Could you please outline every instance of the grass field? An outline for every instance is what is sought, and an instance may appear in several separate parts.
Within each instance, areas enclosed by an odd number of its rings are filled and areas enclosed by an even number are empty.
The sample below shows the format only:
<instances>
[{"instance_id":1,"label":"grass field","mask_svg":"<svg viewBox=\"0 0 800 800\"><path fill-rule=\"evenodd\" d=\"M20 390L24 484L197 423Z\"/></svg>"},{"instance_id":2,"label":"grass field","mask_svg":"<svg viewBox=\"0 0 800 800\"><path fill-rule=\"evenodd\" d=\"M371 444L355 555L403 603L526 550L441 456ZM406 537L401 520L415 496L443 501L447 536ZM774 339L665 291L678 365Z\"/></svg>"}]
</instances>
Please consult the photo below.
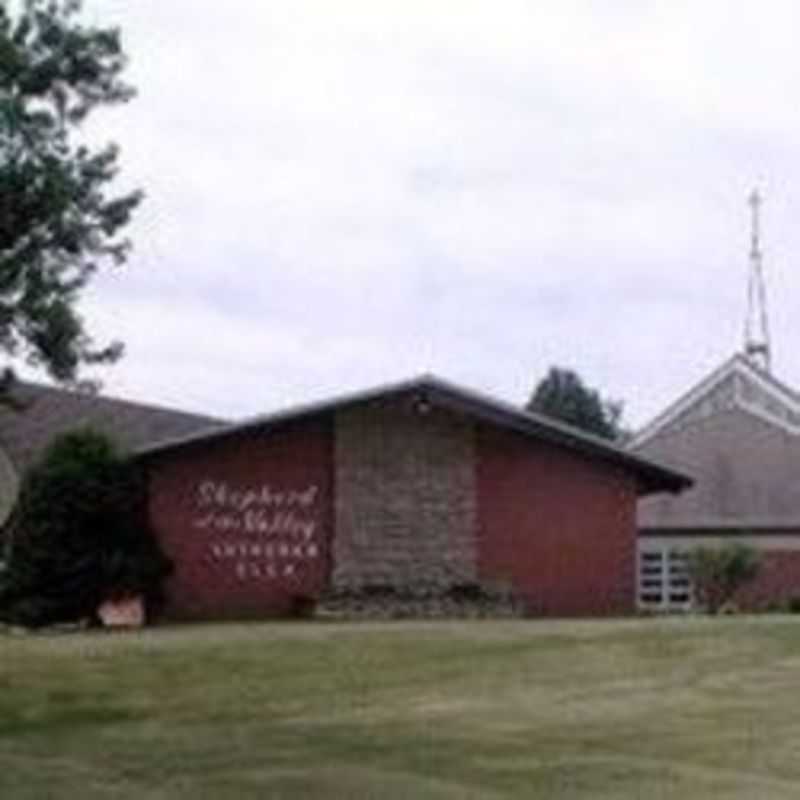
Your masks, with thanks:
<instances>
[{"instance_id":1,"label":"grass field","mask_svg":"<svg viewBox=\"0 0 800 800\"><path fill-rule=\"evenodd\" d=\"M343 624L305 623L199 626L153 630L139 634L34 636L0 635L0 798L380 798L669 798L800 798L800 617L575 622L518 622Z\"/></svg>"}]
</instances>

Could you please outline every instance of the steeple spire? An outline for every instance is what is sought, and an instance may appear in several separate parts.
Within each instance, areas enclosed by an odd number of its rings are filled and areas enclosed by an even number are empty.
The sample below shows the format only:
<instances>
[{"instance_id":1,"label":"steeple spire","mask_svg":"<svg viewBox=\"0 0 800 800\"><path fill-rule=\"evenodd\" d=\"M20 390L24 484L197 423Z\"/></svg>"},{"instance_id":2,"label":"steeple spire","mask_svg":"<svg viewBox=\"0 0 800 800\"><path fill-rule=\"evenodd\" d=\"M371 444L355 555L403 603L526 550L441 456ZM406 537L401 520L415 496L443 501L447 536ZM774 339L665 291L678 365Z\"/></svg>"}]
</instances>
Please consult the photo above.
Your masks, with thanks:
<instances>
[{"instance_id":1,"label":"steeple spire","mask_svg":"<svg viewBox=\"0 0 800 800\"><path fill-rule=\"evenodd\" d=\"M771 355L767 309L766 292L763 270L762 253L760 243L760 209L763 199L756 188L747 199L751 209L751 244L749 256L749 267L747 297L747 314L745 323L744 348L745 357L758 367L768 372L771 370Z\"/></svg>"}]
</instances>

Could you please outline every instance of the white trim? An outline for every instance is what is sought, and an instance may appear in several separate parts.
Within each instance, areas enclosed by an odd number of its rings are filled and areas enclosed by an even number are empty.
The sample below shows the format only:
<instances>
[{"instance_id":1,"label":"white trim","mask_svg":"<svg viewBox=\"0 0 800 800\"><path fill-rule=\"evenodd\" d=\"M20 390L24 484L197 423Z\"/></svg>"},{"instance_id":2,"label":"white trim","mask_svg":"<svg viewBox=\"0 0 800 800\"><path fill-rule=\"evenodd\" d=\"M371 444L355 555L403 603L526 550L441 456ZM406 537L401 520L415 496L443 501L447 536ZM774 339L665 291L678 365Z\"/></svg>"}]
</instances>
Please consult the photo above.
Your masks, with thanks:
<instances>
[{"instance_id":1,"label":"white trim","mask_svg":"<svg viewBox=\"0 0 800 800\"><path fill-rule=\"evenodd\" d=\"M664 534L648 536L639 539L639 549L675 548L683 550L690 550L697 547L705 547L718 548L732 543L745 545L762 552L777 551L800 551L800 535L778 534L749 535L745 534L725 535L695 535L687 536Z\"/></svg>"},{"instance_id":2,"label":"white trim","mask_svg":"<svg viewBox=\"0 0 800 800\"><path fill-rule=\"evenodd\" d=\"M739 357L738 355L731 358L705 378L681 396L641 429L634 437L629 446L634 449L650 439L661 430L670 424L712 388L726 378L732 372Z\"/></svg>"},{"instance_id":3,"label":"white trim","mask_svg":"<svg viewBox=\"0 0 800 800\"><path fill-rule=\"evenodd\" d=\"M741 359L741 366L745 367L747 376L755 380L760 386L766 392L790 407L792 411L800 414L800 398L787 387L783 387L774 379L770 380L759 370L755 368L745 360Z\"/></svg>"},{"instance_id":4,"label":"white trim","mask_svg":"<svg viewBox=\"0 0 800 800\"><path fill-rule=\"evenodd\" d=\"M777 401L788 407L791 411L800 415L800 402L796 397L767 379L761 374L740 354L736 354L677 400L645 426L635 436L628 447L636 449L667 427L715 387L732 375L737 375L753 381L758 387ZM740 384L737 380L734 390L734 406L774 424L795 435L800 434L800 426L796 426L777 416L771 414L762 408L741 400Z\"/></svg>"},{"instance_id":5,"label":"white trim","mask_svg":"<svg viewBox=\"0 0 800 800\"><path fill-rule=\"evenodd\" d=\"M766 422L781 428L792 435L800 435L800 425L794 425L786 420L772 414L754 404L739 401L737 408L743 411Z\"/></svg>"},{"instance_id":6,"label":"white trim","mask_svg":"<svg viewBox=\"0 0 800 800\"><path fill-rule=\"evenodd\" d=\"M655 541L637 542L637 555L636 604L639 609L645 611L665 612L690 611L694 602L694 594L686 563L686 554L689 548L666 541ZM647 567L651 570L650 575L644 572Z\"/></svg>"}]
</instances>

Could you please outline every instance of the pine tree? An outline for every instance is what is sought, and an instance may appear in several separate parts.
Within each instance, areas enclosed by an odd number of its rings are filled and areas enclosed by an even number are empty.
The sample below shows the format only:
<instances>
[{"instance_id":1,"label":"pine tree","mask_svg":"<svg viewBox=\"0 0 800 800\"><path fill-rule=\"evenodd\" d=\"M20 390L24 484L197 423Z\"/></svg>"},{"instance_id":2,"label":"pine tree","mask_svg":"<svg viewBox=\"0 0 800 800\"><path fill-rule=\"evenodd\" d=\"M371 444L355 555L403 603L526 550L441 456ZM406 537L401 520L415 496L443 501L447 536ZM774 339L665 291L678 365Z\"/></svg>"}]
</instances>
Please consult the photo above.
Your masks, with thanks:
<instances>
[{"instance_id":1,"label":"pine tree","mask_svg":"<svg viewBox=\"0 0 800 800\"><path fill-rule=\"evenodd\" d=\"M580 377L571 370L552 366L546 376L539 382L526 406L527 410L553 418L607 439L616 440L621 439L624 433L620 425L622 409L621 403L603 399L597 391L586 386Z\"/></svg>"}]
</instances>

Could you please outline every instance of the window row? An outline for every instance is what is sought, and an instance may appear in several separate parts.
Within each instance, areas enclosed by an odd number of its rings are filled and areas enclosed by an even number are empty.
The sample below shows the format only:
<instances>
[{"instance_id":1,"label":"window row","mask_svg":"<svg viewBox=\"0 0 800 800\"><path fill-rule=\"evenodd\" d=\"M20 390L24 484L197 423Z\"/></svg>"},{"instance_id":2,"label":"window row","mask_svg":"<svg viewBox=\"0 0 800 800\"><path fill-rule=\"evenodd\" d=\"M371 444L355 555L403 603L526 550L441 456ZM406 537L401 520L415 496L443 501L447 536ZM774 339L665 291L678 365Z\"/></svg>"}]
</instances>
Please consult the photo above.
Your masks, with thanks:
<instances>
[{"instance_id":1,"label":"window row","mask_svg":"<svg viewBox=\"0 0 800 800\"><path fill-rule=\"evenodd\" d=\"M666 611L688 610L692 604L692 591L687 562L688 556L685 551L664 546L654 546L640 545L638 564L638 583L637 592L638 606L643 610Z\"/></svg>"}]
</instances>

